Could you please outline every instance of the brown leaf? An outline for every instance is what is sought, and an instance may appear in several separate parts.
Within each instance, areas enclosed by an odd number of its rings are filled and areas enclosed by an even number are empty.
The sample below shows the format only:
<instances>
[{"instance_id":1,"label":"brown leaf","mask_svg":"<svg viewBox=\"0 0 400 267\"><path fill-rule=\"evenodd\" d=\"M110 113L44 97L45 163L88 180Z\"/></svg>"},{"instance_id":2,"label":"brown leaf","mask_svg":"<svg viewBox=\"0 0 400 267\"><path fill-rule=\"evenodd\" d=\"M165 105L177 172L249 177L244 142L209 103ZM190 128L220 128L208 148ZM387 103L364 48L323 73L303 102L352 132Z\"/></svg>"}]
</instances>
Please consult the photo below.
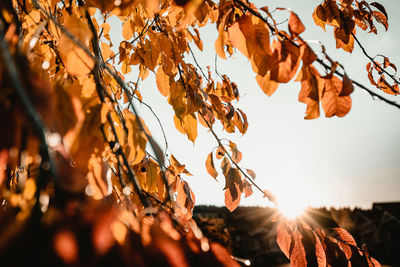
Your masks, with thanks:
<instances>
[{"instance_id":1,"label":"brown leaf","mask_svg":"<svg viewBox=\"0 0 400 267\"><path fill-rule=\"evenodd\" d=\"M341 248L339 247L337 243L330 240L329 238L325 237L322 242L326 256L328 266L343 267L348 267L348 260L345 254Z\"/></svg>"},{"instance_id":2,"label":"brown leaf","mask_svg":"<svg viewBox=\"0 0 400 267\"><path fill-rule=\"evenodd\" d=\"M312 16L314 20L315 24L319 26L325 31L325 26L326 16L327 16L325 11L322 5L318 5L314 11Z\"/></svg>"},{"instance_id":3,"label":"brown leaf","mask_svg":"<svg viewBox=\"0 0 400 267\"><path fill-rule=\"evenodd\" d=\"M246 198L252 195L253 193L252 187L250 183L246 180L244 180L244 190L245 196Z\"/></svg>"},{"instance_id":4,"label":"brown leaf","mask_svg":"<svg viewBox=\"0 0 400 267\"><path fill-rule=\"evenodd\" d=\"M316 266L325 267L326 265L326 256L323 248L321 243L319 239L314 232L310 229L308 225L299 225L299 230L302 236L302 243L304 247L306 253L306 257L308 266Z\"/></svg>"},{"instance_id":5,"label":"brown leaf","mask_svg":"<svg viewBox=\"0 0 400 267\"><path fill-rule=\"evenodd\" d=\"M284 40L282 41L276 41L273 43L274 51L272 57L270 78L274 81L281 83L287 83L293 78L296 73L301 60L299 48L292 43L288 40Z\"/></svg>"},{"instance_id":6,"label":"brown leaf","mask_svg":"<svg viewBox=\"0 0 400 267\"><path fill-rule=\"evenodd\" d=\"M300 56L303 62L303 64L307 66L314 62L317 58L316 54L313 51L306 42L304 42L301 40L299 40L300 45Z\"/></svg>"},{"instance_id":7,"label":"brown leaf","mask_svg":"<svg viewBox=\"0 0 400 267\"><path fill-rule=\"evenodd\" d=\"M239 163L240 162L242 158L242 154L238 149L235 143L234 143L230 141L229 143L230 149L232 153L232 158L235 163Z\"/></svg>"},{"instance_id":8,"label":"brown leaf","mask_svg":"<svg viewBox=\"0 0 400 267\"><path fill-rule=\"evenodd\" d=\"M233 46L239 50L244 56L249 57L248 51L246 43L246 38L240 29L239 22L234 22L228 29L229 37L231 41Z\"/></svg>"},{"instance_id":9,"label":"brown leaf","mask_svg":"<svg viewBox=\"0 0 400 267\"><path fill-rule=\"evenodd\" d=\"M235 210L239 204L243 188L243 181L242 181L240 173L238 169L230 167L229 167L224 170L224 175L226 179L225 188L224 186L225 194L225 203L228 209L231 211Z\"/></svg>"},{"instance_id":10,"label":"brown leaf","mask_svg":"<svg viewBox=\"0 0 400 267\"><path fill-rule=\"evenodd\" d=\"M256 173L254 171L250 169L246 169L246 171L254 180L256 177Z\"/></svg>"}]
</instances>

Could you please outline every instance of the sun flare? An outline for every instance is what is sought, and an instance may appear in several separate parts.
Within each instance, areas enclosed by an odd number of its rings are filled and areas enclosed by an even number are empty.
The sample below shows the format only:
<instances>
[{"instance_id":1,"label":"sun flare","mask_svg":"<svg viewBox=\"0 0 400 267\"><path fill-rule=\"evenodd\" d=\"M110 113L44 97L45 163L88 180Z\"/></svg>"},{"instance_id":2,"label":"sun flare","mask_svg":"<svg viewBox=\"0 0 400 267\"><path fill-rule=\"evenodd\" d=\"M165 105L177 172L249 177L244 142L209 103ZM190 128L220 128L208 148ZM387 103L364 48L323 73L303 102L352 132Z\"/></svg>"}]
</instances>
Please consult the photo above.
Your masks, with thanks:
<instances>
[{"instance_id":1,"label":"sun flare","mask_svg":"<svg viewBox=\"0 0 400 267\"><path fill-rule=\"evenodd\" d=\"M307 205L301 201L300 202L295 200L284 200L286 201L282 201L278 202L278 208L281 214L287 218L290 219L294 219L301 216L304 212L307 207Z\"/></svg>"}]
</instances>

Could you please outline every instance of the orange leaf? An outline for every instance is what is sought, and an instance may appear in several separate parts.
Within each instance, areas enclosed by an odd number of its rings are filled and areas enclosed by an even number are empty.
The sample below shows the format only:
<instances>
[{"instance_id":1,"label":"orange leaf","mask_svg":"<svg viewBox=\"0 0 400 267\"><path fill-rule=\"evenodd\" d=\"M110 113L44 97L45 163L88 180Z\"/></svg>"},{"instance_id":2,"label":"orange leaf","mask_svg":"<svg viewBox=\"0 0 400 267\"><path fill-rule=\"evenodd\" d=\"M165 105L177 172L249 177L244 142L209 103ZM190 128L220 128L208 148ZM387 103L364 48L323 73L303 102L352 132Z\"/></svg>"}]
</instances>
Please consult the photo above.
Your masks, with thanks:
<instances>
[{"instance_id":1,"label":"orange leaf","mask_svg":"<svg viewBox=\"0 0 400 267\"><path fill-rule=\"evenodd\" d=\"M320 114L319 107L320 96L324 87L324 80L320 77L318 72L314 66L310 65L309 67L303 66L296 80L301 80L301 89L298 98L300 102L307 104L306 116L305 119L313 119L318 118Z\"/></svg>"},{"instance_id":2,"label":"orange leaf","mask_svg":"<svg viewBox=\"0 0 400 267\"><path fill-rule=\"evenodd\" d=\"M232 26L228 28L229 37L231 41L233 46L239 50L244 56L249 57L248 51L246 43L246 38L240 29L239 22L235 22Z\"/></svg>"},{"instance_id":3,"label":"orange leaf","mask_svg":"<svg viewBox=\"0 0 400 267\"><path fill-rule=\"evenodd\" d=\"M290 32L292 36L297 36L303 32L305 31L305 27L299 18L296 13L292 12L291 13L289 20L289 32Z\"/></svg>"},{"instance_id":4,"label":"orange leaf","mask_svg":"<svg viewBox=\"0 0 400 267\"><path fill-rule=\"evenodd\" d=\"M183 180L182 179L178 185L177 196L177 201L181 208L183 208L184 213L186 219L190 219L192 216L192 211L194 207L195 202L195 198L194 195L187 182Z\"/></svg>"},{"instance_id":5,"label":"orange leaf","mask_svg":"<svg viewBox=\"0 0 400 267\"><path fill-rule=\"evenodd\" d=\"M129 19L127 20L125 20L122 27L122 35L126 41L132 38L134 34L133 30L132 29L131 20Z\"/></svg>"},{"instance_id":6,"label":"orange leaf","mask_svg":"<svg viewBox=\"0 0 400 267\"><path fill-rule=\"evenodd\" d=\"M302 243L302 235L297 231L296 231L292 233L291 237L291 241L293 245L291 243L290 256L290 260L291 266L296 267L302 267L307 266L306 252L304 247Z\"/></svg>"},{"instance_id":7,"label":"orange leaf","mask_svg":"<svg viewBox=\"0 0 400 267\"><path fill-rule=\"evenodd\" d=\"M277 242L281 250L285 255L288 259L289 257L289 253L291 245L291 235L288 231L285 222L279 222L276 229L277 237Z\"/></svg>"},{"instance_id":8,"label":"orange leaf","mask_svg":"<svg viewBox=\"0 0 400 267\"><path fill-rule=\"evenodd\" d=\"M187 135L188 139L194 143L197 137L197 120L195 115L193 114L188 114L183 117L183 119L180 119L174 120L176 128L180 131L183 129L184 133Z\"/></svg>"},{"instance_id":9,"label":"orange leaf","mask_svg":"<svg viewBox=\"0 0 400 267\"><path fill-rule=\"evenodd\" d=\"M169 76L164 72L162 67L160 67L157 69L156 76L156 81L157 87L161 94L165 97L166 97L169 95L170 91L170 76Z\"/></svg>"},{"instance_id":10,"label":"orange leaf","mask_svg":"<svg viewBox=\"0 0 400 267\"><path fill-rule=\"evenodd\" d=\"M293 78L296 73L301 60L300 55L300 51L298 47L297 47L288 40L284 40L282 41L276 41L273 43L274 51L272 57L271 67L271 71L270 76L272 80L281 83L287 83Z\"/></svg>"},{"instance_id":11,"label":"orange leaf","mask_svg":"<svg viewBox=\"0 0 400 267\"><path fill-rule=\"evenodd\" d=\"M318 5L314 11L312 16L314 20L315 24L319 26L325 31L325 27L326 15L324 8L323 9L322 5Z\"/></svg>"},{"instance_id":12,"label":"orange leaf","mask_svg":"<svg viewBox=\"0 0 400 267\"><path fill-rule=\"evenodd\" d=\"M226 183L224 188L225 192L225 203L228 209L231 211L235 210L238 205L239 205L242 192L243 188L243 182L241 178L240 172L236 168L228 167L224 169L224 175L226 179Z\"/></svg>"},{"instance_id":13,"label":"orange leaf","mask_svg":"<svg viewBox=\"0 0 400 267\"><path fill-rule=\"evenodd\" d=\"M217 178L218 174L218 173L215 168L213 158L212 152L210 152L207 158L206 163L206 169L209 174L215 179Z\"/></svg>"},{"instance_id":14,"label":"orange leaf","mask_svg":"<svg viewBox=\"0 0 400 267\"><path fill-rule=\"evenodd\" d=\"M270 79L270 72L268 72L263 76L261 76L257 74L256 79L257 82L259 86L260 86L264 93L270 96L276 91L279 85L279 83L274 81Z\"/></svg>"},{"instance_id":15,"label":"orange leaf","mask_svg":"<svg viewBox=\"0 0 400 267\"><path fill-rule=\"evenodd\" d=\"M322 95L322 101L321 101L326 117L331 117L335 115L339 117L343 117L350 111L352 102L350 96L340 96L343 87L343 83L334 75L331 79L325 79L325 86Z\"/></svg>"},{"instance_id":16,"label":"orange leaf","mask_svg":"<svg viewBox=\"0 0 400 267\"><path fill-rule=\"evenodd\" d=\"M60 38L59 43L59 50L60 56L65 66L66 70L69 74L78 76L82 76L86 75L90 73L94 66L94 60L89 56L71 40L67 35L63 33ZM87 24L78 19L75 15L72 15L64 17L64 27L81 42L84 46L89 47L90 41L92 34Z\"/></svg>"}]
</instances>

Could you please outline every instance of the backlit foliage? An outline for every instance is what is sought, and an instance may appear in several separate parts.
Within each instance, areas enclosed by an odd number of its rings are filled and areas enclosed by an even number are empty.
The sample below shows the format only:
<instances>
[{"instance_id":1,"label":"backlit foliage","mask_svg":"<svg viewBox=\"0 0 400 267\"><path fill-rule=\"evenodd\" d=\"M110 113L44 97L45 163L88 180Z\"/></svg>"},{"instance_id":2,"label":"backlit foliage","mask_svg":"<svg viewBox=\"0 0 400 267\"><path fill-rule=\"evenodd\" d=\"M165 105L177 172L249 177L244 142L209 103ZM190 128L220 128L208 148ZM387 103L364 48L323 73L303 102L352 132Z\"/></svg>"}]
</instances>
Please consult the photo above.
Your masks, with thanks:
<instances>
[{"instance_id":1,"label":"backlit foliage","mask_svg":"<svg viewBox=\"0 0 400 267\"><path fill-rule=\"evenodd\" d=\"M2 129L0 135L0 196L4 204L0 216L0 255L18 265L30 263L31 257L18 257L19 246L43 264L119 264L145 266L186 266L190 265L235 266L227 250L205 238L191 218L196 199L185 176L192 175L174 155L167 156L154 140L144 120L136 114L135 101L140 101L151 107L151 102L140 95L139 82L154 74L158 91L173 108L173 121L176 129L195 144L198 127L206 127L215 138L218 146L207 156L205 167L214 180L221 173L225 180L224 190L226 207L233 212L239 204L242 196L249 197L256 189L275 204L274 195L256 185L254 171L240 167L242 155L235 143L218 137L212 127L219 123L225 132L245 134L249 125L245 112L235 106L240 99L240 89L231 78L208 68L207 72L187 59L194 47L203 51L200 27L213 23L219 33L214 48L218 57L228 60L235 53L242 53L250 62L257 82L263 92L270 97L282 83L297 82L300 88L298 100L306 105L306 120L320 117L320 105L326 117L343 117L350 111L354 86L340 64L329 57L322 45L323 57L319 58L302 36L306 28L294 10L280 8L275 11L289 14L287 25L278 25L267 6L259 8L249 2L238 0L117 0L1 0L0 5L0 39L1 43L0 82L0 114ZM370 257L366 248L359 248L347 231L340 228L318 230L299 219L295 221L280 221L277 226L278 244L293 266L361 266L379 266L378 262ZM356 36L356 27L377 34L376 21L388 30L388 16L383 6L376 2L349 0L324 0L312 13L315 23L323 28L332 25L337 47L351 53L356 42L365 51ZM396 66L385 56L371 57L364 53L372 61L366 66L371 84L386 93L397 95L399 90ZM118 18L122 25L122 43L116 43L110 37L111 27L108 20L112 17ZM139 71L136 83L125 81L125 75L135 70ZM50 252L37 255L39 249L48 248Z\"/></svg>"}]
</instances>

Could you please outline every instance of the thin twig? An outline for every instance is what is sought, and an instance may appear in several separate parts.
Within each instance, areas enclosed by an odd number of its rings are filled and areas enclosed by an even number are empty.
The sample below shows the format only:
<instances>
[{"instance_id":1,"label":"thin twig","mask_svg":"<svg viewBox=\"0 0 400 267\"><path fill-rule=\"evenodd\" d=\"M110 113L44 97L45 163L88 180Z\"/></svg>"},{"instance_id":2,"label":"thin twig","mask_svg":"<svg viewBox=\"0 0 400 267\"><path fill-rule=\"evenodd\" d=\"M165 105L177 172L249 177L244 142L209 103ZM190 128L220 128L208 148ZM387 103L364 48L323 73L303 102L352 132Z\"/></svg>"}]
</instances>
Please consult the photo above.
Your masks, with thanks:
<instances>
[{"instance_id":1,"label":"thin twig","mask_svg":"<svg viewBox=\"0 0 400 267\"><path fill-rule=\"evenodd\" d=\"M107 120L112 130L116 143L118 147L116 150L116 157L121 156L124 162L127 172L128 176L133 184L141 202L145 208L151 207L151 204L147 198L143 195L142 190L138 181L135 176L123 151L122 150L116 131L112 118L109 112L107 115ZM94 26L88 11L86 11L86 18L93 35L92 46L93 50L95 54L99 59L101 52L98 43L98 39L96 30ZM96 85L96 89L102 103L105 103L104 92L105 90L102 85L100 77L100 67L96 62L93 72Z\"/></svg>"},{"instance_id":2,"label":"thin twig","mask_svg":"<svg viewBox=\"0 0 400 267\"><path fill-rule=\"evenodd\" d=\"M191 53L192 57L193 58L195 63L200 70L204 78L209 82L209 78L205 75L201 67L197 61L197 60L190 46L191 45L188 45L190 53Z\"/></svg>"},{"instance_id":3,"label":"thin twig","mask_svg":"<svg viewBox=\"0 0 400 267\"><path fill-rule=\"evenodd\" d=\"M363 53L378 69L382 72L388 75L394 82L398 84L400 83L395 76L387 72L387 71L374 61L374 59L368 54L366 50L360 42L354 33L351 33L354 38L356 42L359 46L361 49ZM395 91L392 87L391 89L395 92Z\"/></svg>"},{"instance_id":4,"label":"thin twig","mask_svg":"<svg viewBox=\"0 0 400 267\"><path fill-rule=\"evenodd\" d=\"M199 113L203 119L206 123L210 131L214 137L218 144L224 151L226 155L227 155L229 159L244 176L253 186L263 194L263 196L269 199L270 198L264 191L261 187L257 185L251 177L246 173L243 170L232 158L231 156L225 148L221 141L221 140L215 132L212 127L207 120L199 110ZM275 206L276 204L276 203L272 201L274 204Z\"/></svg>"}]
</instances>

